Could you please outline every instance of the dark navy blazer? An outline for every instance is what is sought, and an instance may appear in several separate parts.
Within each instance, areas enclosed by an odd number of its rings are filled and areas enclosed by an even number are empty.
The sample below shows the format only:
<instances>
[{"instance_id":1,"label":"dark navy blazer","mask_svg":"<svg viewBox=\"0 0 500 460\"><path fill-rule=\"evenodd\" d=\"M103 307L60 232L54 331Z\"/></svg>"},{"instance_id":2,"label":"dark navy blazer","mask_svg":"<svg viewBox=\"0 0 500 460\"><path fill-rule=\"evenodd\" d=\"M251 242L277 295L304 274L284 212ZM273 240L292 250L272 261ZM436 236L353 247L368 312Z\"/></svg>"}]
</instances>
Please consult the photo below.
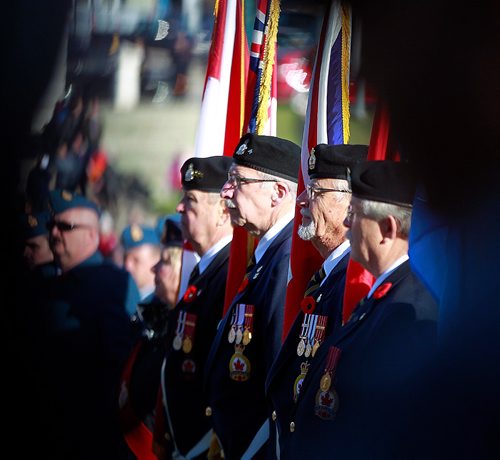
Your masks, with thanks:
<instances>
[{"instance_id":1,"label":"dark navy blazer","mask_svg":"<svg viewBox=\"0 0 500 460\"><path fill-rule=\"evenodd\" d=\"M206 379L214 429L223 447L225 458L231 460L240 458L268 416L268 410L265 398L265 382L267 374L281 346L281 341L291 241L293 220L279 233L249 275L249 283L243 291L237 294L220 325L208 358ZM247 381L235 381L230 378L229 369L230 358L235 351L234 344L229 343L228 334L231 324L231 318L236 305L241 303L255 306L252 341L245 347L244 354L251 363L251 375Z\"/></svg>"},{"instance_id":2,"label":"dark navy blazer","mask_svg":"<svg viewBox=\"0 0 500 460\"><path fill-rule=\"evenodd\" d=\"M276 442L275 433L276 427L278 427L280 442L284 442L285 438L290 435L289 424L294 419L295 405L293 398L293 391L294 383L301 370L301 363L306 362L310 364L317 357L297 356L297 348L305 314L300 311L290 330L281 350L270 371L266 384L266 394L270 401L271 411L275 413L271 418L275 422L271 424L271 436L274 452ZM325 339L341 326L342 320L342 307L346 273L349 256L347 253L337 264L323 283L313 295L317 301L313 314L328 316Z\"/></svg>"},{"instance_id":3,"label":"dark navy blazer","mask_svg":"<svg viewBox=\"0 0 500 460\"><path fill-rule=\"evenodd\" d=\"M168 343L165 365L165 370L162 376L167 399L168 412L173 429L171 435L175 442L177 449L182 455L186 455L211 428L211 421L205 414L207 403L207 398L203 388L203 378L207 356L217 331L217 326L221 320L223 311L230 245L226 244L216 255L205 270L196 278L191 283L197 287L197 295L192 302L181 299L174 309L173 322ZM181 310L196 315L196 323L192 351L186 354L182 349L178 350L173 349L172 344L176 327L178 314Z\"/></svg>"},{"instance_id":4,"label":"dark navy blazer","mask_svg":"<svg viewBox=\"0 0 500 460\"><path fill-rule=\"evenodd\" d=\"M386 295L380 298L363 299L354 311L348 323L328 337L324 344L320 347L304 382L294 416L295 429L282 444L281 458L288 459L302 458L327 459L373 459L412 458L408 442L408 422L412 414L407 411L410 401L418 395L418 385L435 350L436 336L437 304L422 283L410 270L409 261L405 261L384 281L393 285ZM337 393L339 402L338 411L332 420L323 420L315 414L315 406L321 378L325 369L329 346L337 346L341 351L332 386Z\"/></svg>"}]
</instances>

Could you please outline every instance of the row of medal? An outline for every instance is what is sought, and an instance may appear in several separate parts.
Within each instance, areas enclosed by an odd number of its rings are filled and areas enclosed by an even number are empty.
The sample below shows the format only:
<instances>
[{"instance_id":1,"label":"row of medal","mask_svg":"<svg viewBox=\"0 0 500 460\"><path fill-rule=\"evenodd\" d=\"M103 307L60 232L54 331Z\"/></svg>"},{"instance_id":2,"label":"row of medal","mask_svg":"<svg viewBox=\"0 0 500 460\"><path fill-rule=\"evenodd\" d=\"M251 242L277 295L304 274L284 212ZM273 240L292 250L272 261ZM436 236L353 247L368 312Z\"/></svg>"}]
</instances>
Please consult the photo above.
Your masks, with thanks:
<instances>
[{"instance_id":1,"label":"row of medal","mask_svg":"<svg viewBox=\"0 0 500 460\"><path fill-rule=\"evenodd\" d=\"M326 315L321 315L305 313L302 325L297 348L297 354L299 357L303 356L307 358L310 356L314 357L319 347L324 340L328 318Z\"/></svg>"},{"instance_id":2,"label":"row of medal","mask_svg":"<svg viewBox=\"0 0 500 460\"><path fill-rule=\"evenodd\" d=\"M229 373L232 380L241 382L249 379L251 372L251 364L249 360L244 354L245 347L250 343L252 339L254 312L254 305L240 304L236 304L231 320L231 324L228 335L228 342L234 345L235 352L231 357L229 363Z\"/></svg>"},{"instance_id":3,"label":"row of medal","mask_svg":"<svg viewBox=\"0 0 500 460\"><path fill-rule=\"evenodd\" d=\"M182 349L184 353L189 354L192 350L194 338L197 319L197 315L181 310L178 315L177 322L176 330L172 345L174 350L178 351Z\"/></svg>"}]
</instances>

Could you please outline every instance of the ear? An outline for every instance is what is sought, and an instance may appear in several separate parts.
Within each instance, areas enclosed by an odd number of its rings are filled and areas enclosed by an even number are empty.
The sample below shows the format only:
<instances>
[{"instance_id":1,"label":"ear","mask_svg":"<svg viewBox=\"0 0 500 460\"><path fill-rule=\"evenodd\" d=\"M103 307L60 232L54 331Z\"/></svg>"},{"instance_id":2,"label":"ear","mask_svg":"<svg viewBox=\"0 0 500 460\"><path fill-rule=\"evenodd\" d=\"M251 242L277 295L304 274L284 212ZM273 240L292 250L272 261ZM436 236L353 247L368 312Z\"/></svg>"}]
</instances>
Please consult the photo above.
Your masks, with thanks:
<instances>
[{"instance_id":1,"label":"ear","mask_svg":"<svg viewBox=\"0 0 500 460\"><path fill-rule=\"evenodd\" d=\"M219 202L219 206L217 208L217 213L218 217L217 222L217 226L223 226L230 218L229 211L225 204L225 199L221 199Z\"/></svg>"},{"instance_id":2,"label":"ear","mask_svg":"<svg viewBox=\"0 0 500 460\"><path fill-rule=\"evenodd\" d=\"M273 203L274 204L278 204L290 194L290 191L288 187L285 183L279 182L275 182L274 187L273 194L271 195L271 199Z\"/></svg>"},{"instance_id":3,"label":"ear","mask_svg":"<svg viewBox=\"0 0 500 460\"><path fill-rule=\"evenodd\" d=\"M398 223L396 219L391 215L390 215L380 221L379 220L379 225L382 237L382 243L386 243L392 241L396 239L398 231Z\"/></svg>"}]
</instances>

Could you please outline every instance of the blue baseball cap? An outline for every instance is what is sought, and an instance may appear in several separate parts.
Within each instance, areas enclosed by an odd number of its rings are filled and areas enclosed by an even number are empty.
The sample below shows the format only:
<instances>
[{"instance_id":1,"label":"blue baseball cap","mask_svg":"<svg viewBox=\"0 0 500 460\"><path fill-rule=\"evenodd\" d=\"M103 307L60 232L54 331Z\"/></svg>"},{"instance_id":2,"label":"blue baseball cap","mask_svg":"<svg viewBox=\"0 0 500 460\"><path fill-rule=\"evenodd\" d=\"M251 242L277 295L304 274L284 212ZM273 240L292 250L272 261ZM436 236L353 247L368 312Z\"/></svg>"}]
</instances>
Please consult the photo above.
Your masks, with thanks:
<instances>
[{"instance_id":1,"label":"blue baseball cap","mask_svg":"<svg viewBox=\"0 0 500 460\"><path fill-rule=\"evenodd\" d=\"M53 214L58 214L73 208L85 208L90 209L96 212L99 217L100 213L100 210L97 203L77 193L62 189L55 189L49 192L49 208Z\"/></svg>"},{"instance_id":2,"label":"blue baseball cap","mask_svg":"<svg viewBox=\"0 0 500 460\"><path fill-rule=\"evenodd\" d=\"M155 228L148 226L141 225L137 224L133 224L128 226L122 231L121 238L121 243L125 251L127 251L136 247L146 244L159 245L160 241L156 232Z\"/></svg>"}]
</instances>

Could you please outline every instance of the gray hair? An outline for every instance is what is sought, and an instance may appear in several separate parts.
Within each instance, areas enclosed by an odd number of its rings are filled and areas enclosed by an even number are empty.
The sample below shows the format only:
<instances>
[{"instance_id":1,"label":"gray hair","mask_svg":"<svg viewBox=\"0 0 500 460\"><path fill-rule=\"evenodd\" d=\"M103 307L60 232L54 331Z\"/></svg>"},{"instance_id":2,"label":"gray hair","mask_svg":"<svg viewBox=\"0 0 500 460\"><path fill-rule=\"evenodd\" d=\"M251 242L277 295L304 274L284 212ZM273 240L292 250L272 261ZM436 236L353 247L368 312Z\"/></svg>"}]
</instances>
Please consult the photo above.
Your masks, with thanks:
<instances>
[{"instance_id":1,"label":"gray hair","mask_svg":"<svg viewBox=\"0 0 500 460\"><path fill-rule=\"evenodd\" d=\"M410 231L411 223L412 208L381 202L369 200L360 200L361 212L366 216L376 220L381 220L390 216L394 217L398 224L398 231L403 237L408 237Z\"/></svg>"},{"instance_id":2,"label":"gray hair","mask_svg":"<svg viewBox=\"0 0 500 460\"><path fill-rule=\"evenodd\" d=\"M293 182L293 181L259 171L256 171L257 175L259 179L274 180L278 180L278 181L286 184L290 192L292 198L295 200L297 193L297 183ZM272 182L264 182L260 184L262 188L268 188L272 186Z\"/></svg>"}]
</instances>

